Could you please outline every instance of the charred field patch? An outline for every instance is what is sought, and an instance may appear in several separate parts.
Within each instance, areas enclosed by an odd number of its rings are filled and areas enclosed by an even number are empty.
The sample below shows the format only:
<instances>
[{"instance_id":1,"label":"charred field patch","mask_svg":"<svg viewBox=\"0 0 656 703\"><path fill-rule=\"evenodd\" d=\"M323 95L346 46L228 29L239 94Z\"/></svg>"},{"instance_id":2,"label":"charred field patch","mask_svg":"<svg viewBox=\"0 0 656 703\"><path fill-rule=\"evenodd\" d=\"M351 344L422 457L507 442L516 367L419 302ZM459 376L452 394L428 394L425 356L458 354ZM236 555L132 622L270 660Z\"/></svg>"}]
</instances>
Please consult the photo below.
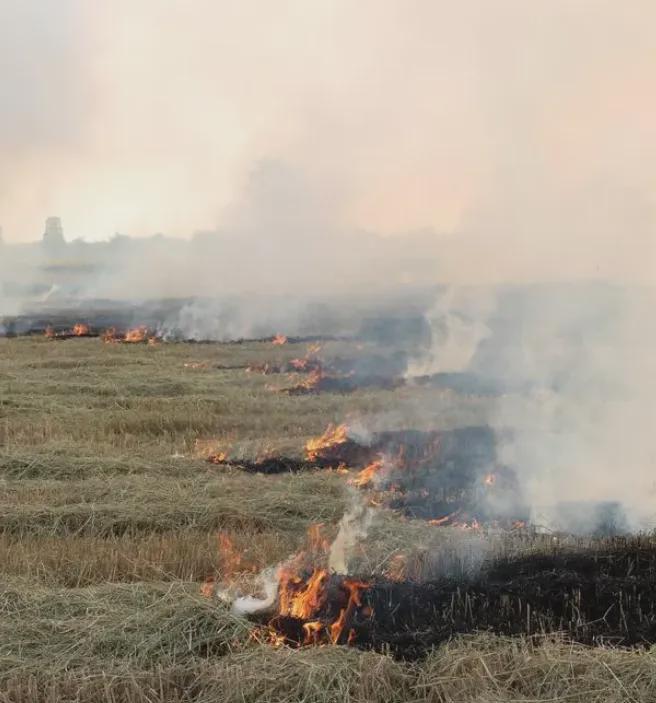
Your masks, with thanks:
<instances>
[{"instance_id":1,"label":"charred field patch","mask_svg":"<svg viewBox=\"0 0 656 703\"><path fill-rule=\"evenodd\" d=\"M654 540L615 540L533 534L528 530L482 532L430 525L414 498L435 485L411 479L401 505L383 508L355 553L352 572L372 584L362 594L362 607L376 614L354 617L352 646L274 647L264 636L257 620L234 616L223 602L202 596L204 584L229 578L246 588L259 571L301 550L308 527L318 522L333 540L353 489L334 463L307 460L306 443L347 418L375 417L380 444L389 455L399 455L398 441L443 432L442 447L456 446L463 429L483 426L493 397L468 386L461 395L442 384L372 384L350 382L349 393L322 392L296 395L271 391L271 383L292 387L307 377L290 362L307 355L308 342L219 344L120 345L85 337L58 343L39 338L0 339L0 696L1 700L150 701L554 701L653 700L656 695L656 661L654 650ZM367 360L385 358L388 350L342 341L324 341L322 352L342 375L369 367ZM247 367L270 363L283 373L248 373ZM288 622L289 637L303 640L302 622ZM398 357L375 368L396 375ZM207 455L224 451L230 458L211 464ZM444 467L462 477L459 467L446 461ZM423 461L421 451L407 459ZM372 456L360 457L357 470Z\"/></svg>"}]
</instances>

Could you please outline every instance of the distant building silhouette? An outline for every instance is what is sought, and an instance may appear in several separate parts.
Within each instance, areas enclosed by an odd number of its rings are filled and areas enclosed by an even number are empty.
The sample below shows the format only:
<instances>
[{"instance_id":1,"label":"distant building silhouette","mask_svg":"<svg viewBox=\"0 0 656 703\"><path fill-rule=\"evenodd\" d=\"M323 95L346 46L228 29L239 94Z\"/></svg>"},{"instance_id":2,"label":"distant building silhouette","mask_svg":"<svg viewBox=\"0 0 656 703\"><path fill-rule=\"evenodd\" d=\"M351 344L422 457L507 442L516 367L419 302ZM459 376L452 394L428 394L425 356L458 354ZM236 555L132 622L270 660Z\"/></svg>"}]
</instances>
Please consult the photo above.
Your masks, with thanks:
<instances>
[{"instance_id":1,"label":"distant building silhouette","mask_svg":"<svg viewBox=\"0 0 656 703\"><path fill-rule=\"evenodd\" d=\"M61 218L52 216L46 219L45 230L43 237L43 243L46 248L51 251L55 251L60 249L66 244L63 233Z\"/></svg>"}]
</instances>

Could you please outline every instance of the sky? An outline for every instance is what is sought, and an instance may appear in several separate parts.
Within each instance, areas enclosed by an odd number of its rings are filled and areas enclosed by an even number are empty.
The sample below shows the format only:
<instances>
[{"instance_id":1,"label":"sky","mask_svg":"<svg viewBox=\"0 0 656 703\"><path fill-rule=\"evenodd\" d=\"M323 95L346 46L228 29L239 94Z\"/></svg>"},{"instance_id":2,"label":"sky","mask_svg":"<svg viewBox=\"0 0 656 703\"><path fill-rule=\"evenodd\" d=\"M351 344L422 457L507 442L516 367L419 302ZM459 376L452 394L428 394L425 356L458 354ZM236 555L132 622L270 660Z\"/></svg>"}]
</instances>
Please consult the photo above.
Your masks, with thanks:
<instances>
[{"instance_id":1,"label":"sky","mask_svg":"<svg viewBox=\"0 0 656 703\"><path fill-rule=\"evenodd\" d=\"M511 278L521 271L532 277L557 274L651 281L655 272L656 114L656 4L651 0L620 2L603 0L462 0L318 0L308 1L137 0L94 3L81 0L1 0L0 19L0 219L5 241L22 242L40 238L46 216L60 215L68 238L105 239L115 234L190 236L196 231L236 227L245 220L257 221L263 239L276 236L276 228L249 214L251 194L263 164L276 163L302 185L278 207L313 209L308 224L322 231L365 231L398 237L425 230L434 237L436 255L448 247L446 270L470 265L472 251L484 253L471 271L474 277L492 265Z\"/></svg>"}]
</instances>

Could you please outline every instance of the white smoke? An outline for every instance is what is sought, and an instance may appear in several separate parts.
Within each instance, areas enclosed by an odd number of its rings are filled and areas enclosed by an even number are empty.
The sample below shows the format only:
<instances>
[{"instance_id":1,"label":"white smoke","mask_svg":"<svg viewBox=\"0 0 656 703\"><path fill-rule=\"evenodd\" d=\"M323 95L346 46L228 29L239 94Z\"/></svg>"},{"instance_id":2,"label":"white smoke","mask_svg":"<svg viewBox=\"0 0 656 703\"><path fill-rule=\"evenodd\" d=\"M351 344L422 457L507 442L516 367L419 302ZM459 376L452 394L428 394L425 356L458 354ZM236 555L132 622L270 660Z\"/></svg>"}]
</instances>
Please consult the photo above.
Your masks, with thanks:
<instances>
[{"instance_id":1,"label":"white smoke","mask_svg":"<svg viewBox=\"0 0 656 703\"><path fill-rule=\"evenodd\" d=\"M486 321L492 312L495 304L494 292L488 289L451 286L440 296L426 316L430 326L432 337L428 353L414 360L409 364L406 376L410 377L443 372L461 372L468 368L480 344L490 333Z\"/></svg>"}]
</instances>

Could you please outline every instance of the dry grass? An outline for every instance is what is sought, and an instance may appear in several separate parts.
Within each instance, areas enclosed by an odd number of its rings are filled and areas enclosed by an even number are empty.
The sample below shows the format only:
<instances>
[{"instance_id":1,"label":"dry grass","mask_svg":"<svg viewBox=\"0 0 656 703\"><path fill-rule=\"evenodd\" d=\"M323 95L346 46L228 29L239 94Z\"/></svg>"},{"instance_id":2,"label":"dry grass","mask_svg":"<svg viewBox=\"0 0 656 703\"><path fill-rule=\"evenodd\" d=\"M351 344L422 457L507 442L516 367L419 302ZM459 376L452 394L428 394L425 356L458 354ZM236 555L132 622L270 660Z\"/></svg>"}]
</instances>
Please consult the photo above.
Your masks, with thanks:
<instances>
[{"instance_id":1,"label":"dry grass","mask_svg":"<svg viewBox=\"0 0 656 703\"><path fill-rule=\"evenodd\" d=\"M8 481L0 488L0 533L17 536L36 535L83 535L110 536L194 529L214 530L228 528L252 531L303 531L314 521L336 521L343 512L343 487L336 475L326 474L284 475L275 477L251 476L235 471L226 471L219 468L202 476L179 480L143 477L119 477L110 481L92 479L85 481Z\"/></svg>"},{"instance_id":2,"label":"dry grass","mask_svg":"<svg viewBox=\"0 0 656 703\"><path fill-rule=\"evenodd\" d=\"M25 581L14 581L4 585L0 593L0 675L31 671L43 673L93 666L100 668L131 665L138 669L148 668L156 662L162 665L171 665L199 658L217 657L248 642L250 628L246 622L231 615L225 607L200 596L198 589L181 583L160 584L106 585L82 589L50 589L34 586Z\"/></svg>"},{"instance_id":3,"label":"dry grass","mask_svg":"<svg viewBox=\"0 0 656 703\"><path fill-rule=\"evenodd\" d=\"M39 339L0 340L0 655L0 701L146 702L183 701L350 703L419 701L449 703L652 701L656 699L656 657L655 653L573 647L557 640L533 641L476 636L456 640L417 664L399 663L386 656L333 647L297 651L275 650L252 640L252 626L199 595L199 582L211 575L221 576L224 565L217 546L217 530L225 530L243 554L246 571L275 563L297 549L310 522L321 522L333 531L347 501L342 478L329 473L271 477L253 476L207 464L195 451L198 439L223 445L239 456L252 457L269 448L299 455L306 439L343 418L368 416L374 426L447 427L484 422L490 401L421 388L357 392L348 396L293 397L268 391L267 384L289 385L290 379L247 374L242 367L250 362L283 361L305 354L305 345L105 345L94 339L55 343ZM490 553L523 553L552 547L551 538L478 536L382 515L374 522L365 547L354 558L354 568L366 573L384 573L396 556L403 555L410 575L471 571ZM368 352L343 343L328 343L325 353L347 356Z\"/></svg>"},{"instance_id":4,"label":"dry grass","mask_svg":"<svg viewBox=\"0 0 656 703\"><path fill-rule=\"evenodd\" d=\"M33 536L18 538L4 535L0 537L0 573L5 577L24 577L40 584L70 587L90 586L105 583L164 582L175 581L198 582L210 576L220 578L224 574L217 534L194 530L170 533L106 538L91 536L71 536L64 539L58 536ZM299 548L303 537L297 532L273 532L257 533L242 531L227 530L223 532L243 555L245 569L258 571L270 564L280 562Z\"/></svg>"},{"instance_id":5,"label":"dry grass","mask_svg":"<svg viewBox=\"0 0 656 703\"><path fill-rule=\"evenodd\" d=\"M538 642L517 638L510 640L480 635L454 641L416 665L399 663L386 656L334 647L297 651L255 645L220 657L192 657L188 661L149 669L127 668L122 660L115 660L103 671L82 667L54 673L50 671L9 673L0 684L0 701L35 701L162 702L183 701L235 703L414 703L603 703L650 702L656 698L656 654L573 646L555 638Z\"/></svg>"}]
</instances>

